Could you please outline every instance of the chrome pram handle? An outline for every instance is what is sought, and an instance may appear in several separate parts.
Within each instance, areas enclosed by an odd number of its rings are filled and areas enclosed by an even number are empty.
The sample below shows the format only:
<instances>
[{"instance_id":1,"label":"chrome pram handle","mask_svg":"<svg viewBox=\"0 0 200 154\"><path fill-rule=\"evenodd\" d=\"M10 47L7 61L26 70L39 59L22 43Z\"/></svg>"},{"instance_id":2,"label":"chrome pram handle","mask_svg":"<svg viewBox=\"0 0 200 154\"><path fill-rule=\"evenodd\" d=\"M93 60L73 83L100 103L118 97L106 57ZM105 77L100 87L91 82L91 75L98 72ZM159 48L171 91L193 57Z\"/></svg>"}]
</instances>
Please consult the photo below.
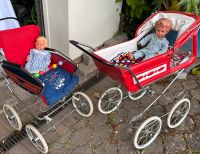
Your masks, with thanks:
<instances>
[{"instance_id":1,"label":"chrome pram handle","mask_svg":"<svg viewBox=\"0 0 200 154\"><path fill-rule=\"evenodd\" d=\"M70 40L69 42L76 47L91 57L96 60L107 65L114 66L116 66L99 58L95 55L83 48L84 47L86 47L92 50L93 51L97 50L96 49L88 45L82 43L78 43L80 42L74 40Z\"/></svg>"}]
</instances>

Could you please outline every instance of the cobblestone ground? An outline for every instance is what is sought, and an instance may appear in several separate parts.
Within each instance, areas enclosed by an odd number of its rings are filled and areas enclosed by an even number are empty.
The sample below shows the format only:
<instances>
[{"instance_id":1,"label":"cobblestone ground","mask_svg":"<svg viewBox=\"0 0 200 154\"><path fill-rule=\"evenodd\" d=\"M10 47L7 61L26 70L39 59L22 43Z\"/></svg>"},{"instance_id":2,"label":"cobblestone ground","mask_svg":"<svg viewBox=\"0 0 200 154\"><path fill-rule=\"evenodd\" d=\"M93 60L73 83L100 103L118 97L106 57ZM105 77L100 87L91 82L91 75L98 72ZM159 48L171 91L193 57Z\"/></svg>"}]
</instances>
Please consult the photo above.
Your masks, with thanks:
<instances>
[{"instance_id":1,"label":"cobblestone ground","mask_svg":"<svg viewBox=\"0 0 200 154\"><path fill-rule=\"evenodd\" d=\"M181 125L171 130L167 125L167 116L162 117L162 128L160 133L154 142L149 146L143 150L137 150L133 145L133 140L134 132L130 132L129 122L131 118L141 112L155 97L147 93L144 97L137 101L133 101L128 98L124 99L118 110L110 114L106 115L99 112L97 108L97 104L100 94L109 88L116 85L114 81L106 77L104 80L97 84L86 93L90 95L94 104L94 112L92 116L88 118L83 118L76 114L62 122L62 127L48 135L47 136L47 141L50 146L50 154L70 153L75 154L148 154L187 154L200 153L200 109L200 76L196 76L188 75L187 80L177 80L169 89L162 98L146 112L138 122L139 124L150 116L161 116L169 112L172 107L178 100L178 94L183 88L188 91L187 96L185 96L191 100L191 108L189 114ZM157 92L161 92L166 87L170 80L169 78L153 84L149 87ZM61 132L59 137L52 139L52 135ZM123 88L123 94L126 95L126 92Z\"/></svg>"},{"instance_id":2,"label":"cobblestone ground","mask_svg":"<svg viewBox=\"0 0 200 154\"><path fill-rule=\"evenodd\" d=\"M100 113L97 106L100 95L109 88L117 85L117 83L110 78L106 77L86 92L92 100L94 107L94 113L88 118L84 118L76 113L74 113L59 124L56 129L46 133L44 137L49 146L49 153L54 154L128 154L200 154L200 102L200 76L196 76L188 75L187 80L177 80L155 104L137 121L137 125L140 125L143 121L152 116L162 116L162 125L161 131L158 136L152 144L143 150L137 150L133 145L133 139L136 130L131 131L129 123L132 118L143 111L157 95L146 94L140 100L134 101L127 98L124 99L117 110L107 115ZM187 91L187 97L191 102L191 106L189 114L183 122L177 127L173 129L170 129L167 124L167 116L163 116L170 111L173 105L180 99L178 95L183 88ZM27 138L12 148L7 154L13 154L17 151L21 154L39 154L39 152ZM150 88L158 93L164 89L172 78L171 77L162 80L150 85ZM73 109L69 106L57 115L55 116L54 121L58 121L60 119ZM46 130L48 125L44 125L38 130L42 133ZM122 89L124 97L127 95L127 90ZM6 126L6 128L11 128L11 126ZM2 115L1 117L5 119Z\"/></svg>"}]
</instances>

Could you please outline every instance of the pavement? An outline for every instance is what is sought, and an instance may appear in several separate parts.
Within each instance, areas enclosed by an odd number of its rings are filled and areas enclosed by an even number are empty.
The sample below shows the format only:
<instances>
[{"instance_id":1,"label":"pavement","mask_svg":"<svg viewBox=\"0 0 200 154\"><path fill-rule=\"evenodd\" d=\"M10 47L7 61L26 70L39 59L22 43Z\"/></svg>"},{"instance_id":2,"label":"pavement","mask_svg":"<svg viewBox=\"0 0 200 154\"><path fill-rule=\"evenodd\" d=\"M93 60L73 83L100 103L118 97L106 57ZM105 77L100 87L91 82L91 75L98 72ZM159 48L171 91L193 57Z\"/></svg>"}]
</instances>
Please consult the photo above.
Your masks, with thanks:
<instances>
[{"instance_id":1,"label":"pavement","mask_svg":"<svg viewBox=\"0 0 200 154\"><path fill-rule=\"evenodd\" d=\"M178 94L182 88L188 91L187 99L188 97L191 102L191 108L188 115L181 125L171 130L167 125L166 115L162 119L162 125L161 132L152 144L143 150L137 150L133 145L133 137L135 132L131 133L130 132L129 122L132 117L142 112L147 105L157 96L155 95L146 94L140 100L134 101L128 98L124 99L117 110L110 114L106 115L99 112L97 105L100 96L106 89L118 85L115 81L107 77L100 81L84 93L88 94L92 101L94 106L94 112L90 117L84 118L76 113L67 118L57 125L56 129L52 130L44 135L44 137L49 147L49 154L199 154L200 152L200 93L200 76L196 76L189 74L188 75L186 80L177 80L161 98L146 112L138 122L140 124L149 117L154 116L161 116L169 112L174 103L178 101ZM30 139L26 138L5 153L8 154L38 154L40 153L29 140ZM3 113L0 116L0 140L14 131L12 127L8 123ZM10 96L4 84L1 84L0 89L0 95L1 105L4 103L16 103L16 100ZM167 85L172 78L173 77L165 78L157 82L150 85L151 88L157 92L161 92ZM67 113L71 111L71 107L67 107L54 117L54 121L57 121L63 117ZM20 116L22 116L23 122L27 123L31 119L26 112ZM48 124L38 128L41 133L47 129ZM23 98L25 91L16 90ZM127 91L122 88L124 97L127 95ZM20 106L16 109L20 110Z\"/></svg>"}]
</instances>

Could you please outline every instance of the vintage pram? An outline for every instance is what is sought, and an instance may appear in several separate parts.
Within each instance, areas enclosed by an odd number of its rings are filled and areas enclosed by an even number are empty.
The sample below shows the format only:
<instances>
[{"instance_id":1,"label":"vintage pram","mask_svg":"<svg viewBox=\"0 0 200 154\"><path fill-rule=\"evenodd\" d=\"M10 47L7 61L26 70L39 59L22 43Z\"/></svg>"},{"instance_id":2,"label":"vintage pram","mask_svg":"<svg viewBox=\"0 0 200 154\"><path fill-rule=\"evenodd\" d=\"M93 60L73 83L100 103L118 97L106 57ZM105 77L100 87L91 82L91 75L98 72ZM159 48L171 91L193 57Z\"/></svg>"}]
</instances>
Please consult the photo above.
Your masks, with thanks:
<instances>
[{"instance_id":1,"label":"vintage pram","mask_svg":"<svg viewBox=\"0 0 200 154\"><path fill-rule=\"evenodd\" d=\"M5 30L0 31L0 46L3 50L6 60L1 61L1 65L3 69L0 72L4 78L6 87L8 88L10 92L20 103L18 103L14 106L7 104L3 104L3 111L7 119L14 129L20 131L23 127L21 118L23 114L26 110L30 111L38 120L43 121L50 122L47 124L51 124L44 132L40 133L37 128L30 124L27 124L25 127L28 136L33 144L43 153L48 153L48 146L43 136L45 134L70 115L75 111L82 116L89 117L93 112L93 105L89 97L85 93L81 92L72 92L78 84L79 78L76 74L77 68L78 70L78 65L69 58L59 51L52 49L48 49L51 54L51 59L50 70L41 75L37 77L25 70L24 67L26 62L26 58L31 50L34 46L35 39L40 35L40 28L35 25L28 25L13 29ZM52 115L67 105L69 106L73 105L74 109L57 121L53 120ZM27 102L18 96L18 94L13 87L13 82L17 84L15 87L20 87L24 89L27 94L33 97L33 102ZM37 113L38 106L41 108ZM44 103L45 105L41 105Z\"/></svg>"},{"instance_id":2,"label":"vintage pram","mask_svg":"<svg viewBox=\"0 0 200 154\"><path fill-rule=\"evenodd\" d=\"M138 149L143 149L152 143L160 132L162 123L161 118L167 115L167 123L170 128L174 128L181 124L186 117L190 109L190 100L186 97L186 93L184 90L180 90L180 100L176 102L170 111L161 117L153 116L144 121L141 125L137 126L135 125L137 120L142 117L145 112L164 94L182 72L191 65L200 60L197 60L198 40L197 34L200 23L200 17L193 14L176 12L170 12L157 12L153 14L140 25L136 32L135 39L109 47L103 49L97 50L88 45L77 42L79 41L72 40L69 42L93 58L94 62L99 70L101 72L115 80L120 84L120 86L109 88L100 96L98 103L98 107L101 113L108 114L116 110L124 98L128 97L133 100L136 100L144 96L146 92L154 93L154 91L149 88L149 84L150 84L158 80L171 74L175 74L176 76L162 92L145 108L143 112L135 116L129 121L132 128L137 129L133 138L133 144ZM169 49L163 54L158 55L150 59L142 61L136 64L132 64L128 67L123 65L115 64L111 63L112 59L124 52L133 51L137 51L137 42L147 34L151 33L156 21L163 17L171 19L174 28L166 36L169 41ZM128 92L128 96L123 98L122 91L120 87L122 84ZM90 52L85 49L91 49L94 52Z\"/></svg>"}]
</instances>

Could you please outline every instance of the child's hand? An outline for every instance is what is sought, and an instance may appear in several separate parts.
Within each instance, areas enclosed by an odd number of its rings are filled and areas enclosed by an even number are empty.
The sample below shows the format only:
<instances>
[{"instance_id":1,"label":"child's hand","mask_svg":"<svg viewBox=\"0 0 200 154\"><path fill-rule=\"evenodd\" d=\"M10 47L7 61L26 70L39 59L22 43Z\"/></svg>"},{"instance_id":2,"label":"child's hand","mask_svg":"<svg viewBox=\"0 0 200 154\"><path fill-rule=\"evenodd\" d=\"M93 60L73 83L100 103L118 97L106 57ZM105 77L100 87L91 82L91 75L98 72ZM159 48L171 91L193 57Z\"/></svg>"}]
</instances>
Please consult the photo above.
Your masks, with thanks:
<instances>
[{"instance_id":1,"label":"child's hand","mask_svg":"<svg viewBox=\"0 0 200 154\"><path fill-rule=\"evenodd\" d=\"M32 58L31 57L29 54L26 59L26 61L28 61Z\"/></svg>"},{"instance_id":2,"label":"child's hand","mask_svg":"<svg viewBox=\"0 0 200 154\"><path fill-rule=\"evenodd\" d=\"M141 43L138 42L137 45L138 47L142 47Z\"/></svg>"}]
</instances>

